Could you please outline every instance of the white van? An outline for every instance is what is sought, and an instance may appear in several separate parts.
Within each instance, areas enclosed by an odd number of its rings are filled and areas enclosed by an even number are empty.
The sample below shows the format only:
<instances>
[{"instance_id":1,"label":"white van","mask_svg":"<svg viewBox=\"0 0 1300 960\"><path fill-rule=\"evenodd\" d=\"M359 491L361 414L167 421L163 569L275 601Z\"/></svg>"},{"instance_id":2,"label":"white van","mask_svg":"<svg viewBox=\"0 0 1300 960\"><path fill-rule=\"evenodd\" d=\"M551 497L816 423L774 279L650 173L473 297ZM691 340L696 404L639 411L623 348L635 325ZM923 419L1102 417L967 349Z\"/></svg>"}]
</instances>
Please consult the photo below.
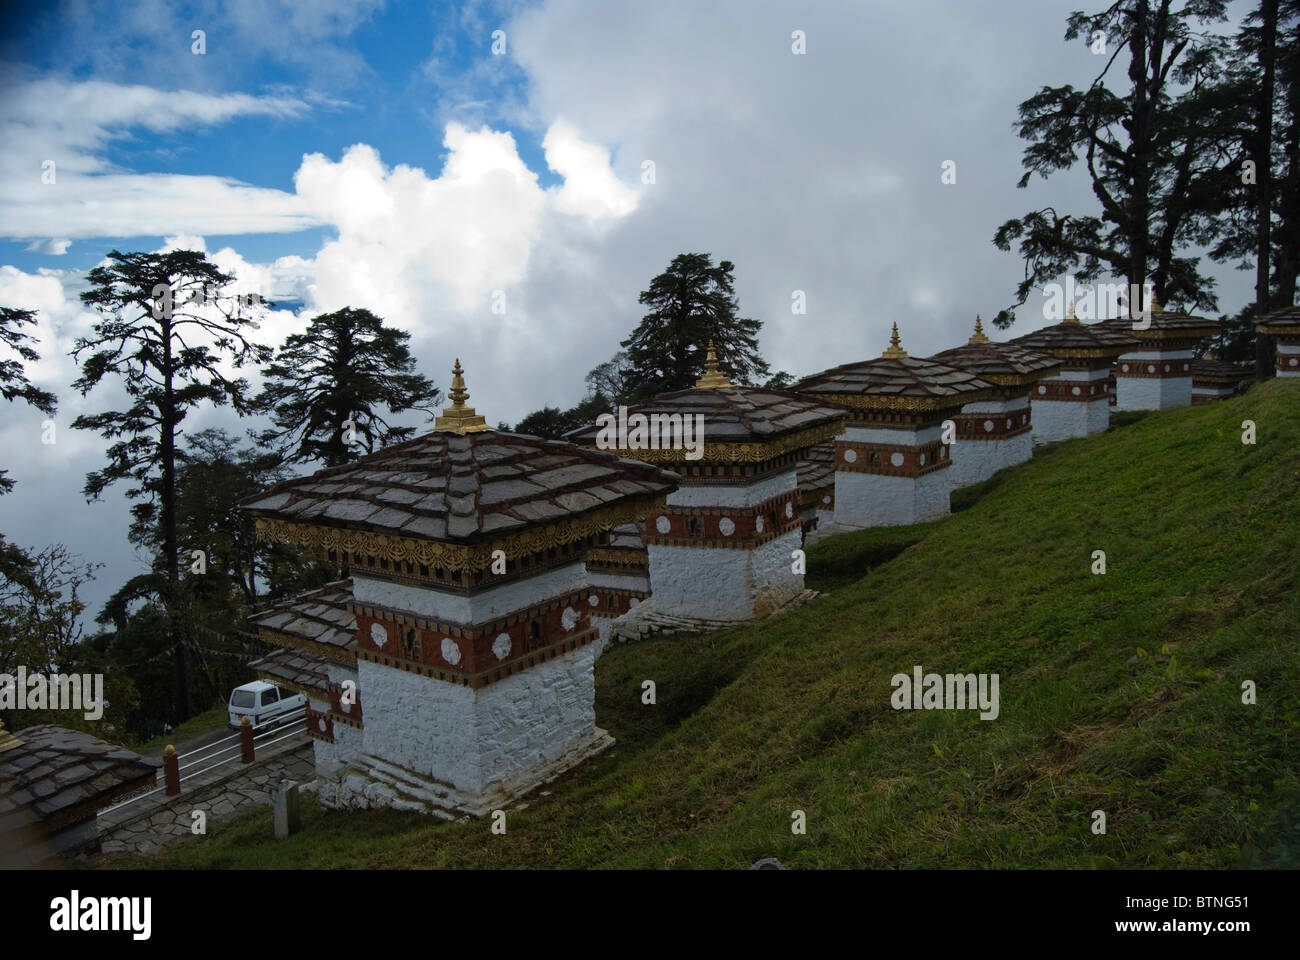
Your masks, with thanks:
<instances>
[{"instance_id":1,"label":"white van","mask_svg":"<svg viewBox=\"0 0 1300 960\"><path fill-rule=\"evenodd\" d=\"M240 729L241 717L247 715L254 726L282 720L286 714L296 714L306 703L306 697L263 681L254 681L235 688L230 695L228 705L229 727L236 730Z\"/></svg>"}]
</instances>

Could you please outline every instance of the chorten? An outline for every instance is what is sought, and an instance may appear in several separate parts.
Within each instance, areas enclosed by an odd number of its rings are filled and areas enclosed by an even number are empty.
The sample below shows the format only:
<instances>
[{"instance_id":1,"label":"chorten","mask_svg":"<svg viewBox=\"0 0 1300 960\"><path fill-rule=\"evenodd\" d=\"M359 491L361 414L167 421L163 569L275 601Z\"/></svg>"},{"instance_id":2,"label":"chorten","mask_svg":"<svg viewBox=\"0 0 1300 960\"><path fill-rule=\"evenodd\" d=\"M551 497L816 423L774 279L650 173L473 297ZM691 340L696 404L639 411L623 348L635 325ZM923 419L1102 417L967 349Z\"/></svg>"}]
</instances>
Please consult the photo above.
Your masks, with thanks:
<instances>
[{"instance_id":1,"label":"chorten","mask_svg":"<svg viewBox=\"0 0 1300 960\"><path fill-rule=\"evenodd\" d=\"M1256 322L1255 327L1257 334L1267 335L1273 338L1276 348L1276 373L1278 377L1300 377L1300 306L1288 306L1267 314Z\"/></svg>"},{"instance_id":2,"label":"chorten","mask_svg":"<svg viewBox=\"0 0 1300 960\"><path fill-rule=\"evenodd\" d=\"M601 649L609 642L614 621L638 606L652 595L649 568L649 555L643 539L644 520L621 525L611 530L607 542L590 550L588 554L587 567L592 593L588 600L592 617L597 627Z\"/></svg>"},{"instance_id":3,"label":"chorten","mask_svg":"<svg viewBox=\"0 0 1300 960\"><path fill-rule=\"evenodd\" d=\"M1239 364L1220 361L1211 350L1202 358L1193 360L1191 364L1193 385L1192 405L1198 405L1215 400L1226 399L1242 391L1255 376L1254 364Z\"/></svg>"},{"instance_id":4,"label":"chorten","mask_svg":"<svg viewBox=\"0 0 1300 960\"><path fill-rule=\"evenodd\" d=\"M810 447L830 439L842 429L844 410L792 394L732 384L719 370L712 344L708 347L705 372L694 389L661 394L640 405L619 410L619 421L634 425L619 455L662 465L681 475L680 487L668 495L665 508L647 514L644 531L652 595L638 610L639 618L660 615L689 620L727 622L764 616L803 594L803 574L792 572L792 553L803 545L795 463ZM584 445L607 445L609 424L598 423L569 433L568 438ZM674 429L692 433L692 444L673 442ZM643 444L634 432L642 417L650 428Z\"/></svg>"},{"instance_id":5,"label":"chorten","mask_svg":"<svg viewBox=\"0 0 1300 960\"><path fill-rule=\"evenodd\" d=\"M350 578L253 618L264 634L290 648L260 662L257 669L309 694L321 802L334 807L390 806L436 813L452 810L481 816L568 769L613 742L595 723L593 662L598 631L592 622L587 552L607 542L609 529L658 509L678 478L660 468L566 443L492 430L465 403L464 381L457 363L451 400L432 432L347 463L281 483L242 504L256 518L260 537L315 547L349 570Z\"/></svg>"},{"instance_id":6,"label":"chorten","mask_svg":"<svg viewBox=\"0 0 1300 960\"><path fill-rule=\"evenodd\" d=\"M835 446L833 440L811 447L797 465L797 480L805 539L818 528L826 529L833 521L835 478Z\"/></svg>"},{"instance_id":7,"label":"chorten","mask_svg":"<svg viewBox=\"0 0 1300 960\"><path fill-rule=\"evenodd\" d=\"M1153 297L1150 307L1149 322L1120 318L1104 321L1098 327L1131 337L1138 341L1138 348L1121 354L1115 363L1116 409L1121 410L1162 410L1191 405L1193 390L1192 362L1198 342L1219 332L1221 324L1212 320L1175 311L1166 311Z\"/></svg>"},{"instance_id":8,"label":"chorten","mask_svg":"<svg viewBox=\"0 0 1300 960\"><path fill-rule=\"evenodd\" d=\"M965 370L941 362L912 357L902 348L896 323L888 347L878 359L838 366L799 381L792 389L822 401L838 403L850 408L845 428L835 439L833 522L838 529L911 524L940 517L949 513L949 450L942 440L942 421L957 414L965 404L993 397L993 385Z\"/></svg>"},{"instance_id":9,"label":"chorten","mask_svg":"<svg viewBox=\"0 0 1300 960\"><path fill-rule=\"evenodd\" d=\"M967 344L935 354L929 359L965 370L992 385L992 394L987 398L966 404L954 415L955 441L950 447L952 489L957 489L985 480L1002 468L1027 461L1032 455L1032 430L1029 390L1040 380L1058 373L1063 363L1059 359L1011 344L991 342L983 331L981 318L977 315L974 332Z\"/></svg>"},{"instance_id":10,"label":"chorten","mask_svg":"<svg viewBox=\"0 0 1300 960\"><path fill-rule=\"evenodd\" d=\"M1118 356L1135 348L1139 343L1135 337L1102 324L1082 324L1071 307L1069 316L1063 321L1010 340L1011 344L1053 357L1063 362L1059 373L1041 380L1031 390L1033 443L1042 443L1086 436L1104 431L1109 427L1110 395L1107 382L1113 362Z\"/></svg>"}]
</instances>

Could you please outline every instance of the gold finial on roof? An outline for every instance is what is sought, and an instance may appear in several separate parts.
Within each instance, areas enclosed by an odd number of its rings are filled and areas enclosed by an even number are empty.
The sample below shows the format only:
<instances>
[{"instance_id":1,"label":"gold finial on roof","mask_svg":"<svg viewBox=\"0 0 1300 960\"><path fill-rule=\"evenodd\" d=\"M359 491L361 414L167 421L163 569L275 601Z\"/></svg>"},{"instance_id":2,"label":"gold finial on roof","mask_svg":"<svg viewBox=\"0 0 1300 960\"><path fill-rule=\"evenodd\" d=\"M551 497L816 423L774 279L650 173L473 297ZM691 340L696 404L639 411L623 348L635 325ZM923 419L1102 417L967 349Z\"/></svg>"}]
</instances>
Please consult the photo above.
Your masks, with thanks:
<instances>
[{"instance_id":1,"label":"gold finial on roof","mask_svg":"<svg viewBox=\"0 0 1300 960\"><path fill-rule=\"evenodd\" d=\"M20 746L25 743L4 728L3 721L0 721L0 753L2 753Z\"/></svg>"},{"instance_id":2,"label":"gold finial on roof","mask_svg":"<svg viewBox=\"0 0 1300 960\"><path fill-rule=\"evenodd\" d=\"M1075 310L1075 305L1073 300L1071 300L1067 315L1062 322L1069 323L1078 324L1081 322L1077 316Z\"/></svg>"},{"instance_id":3,"label":"gold finial on roof","mask_svg":"<svg viewBox=\"0 0 1300 960\"><path fill-rule=\"evenodd\" d=\"M969 344L985 344L990 342L983 330L981 317L977 314L974 334L970 337Z\"/></svg>"},{"instance_id":4,"label":"gold finial on roof","mask_svg":"<svg viewBox=\"0 0 1300 960\"><path fill-rule=\"evenodd\" d=\"M465 388L462 369L458 357L454 363L452 383L449 396L453 402L451 406L444 409L442 415L435 418L434 431L450 432L461 434L484 431L490 429L483 416L477 415L474 409L465 405L469 395Z\"/></svg>"},{"instance_id":5,"label":"gold finial on roof","mask_svg":"<svg viewBox=\"0 0 1300 960\"><path fill-rule=\"evenodd\" d=\"M908 356L907 352L901 348L900 339L897 323L895 322L892 329L890 345L882 354L882 358L900 358Z\"/></svg>"},{"instance_id":6,"label":"gold finial on roof","mask_svg":"<svg viewBox=\"0 0 1300 960\"><path fill-rule=\"evenodd\" d=\"M710 339L707 350L705 365L705 373L696 381L696 388L719 388L732 386L731 382L720 372L714 348L714 341Z\"/></svg>"},{"instance_id":7,"label":"gold finial on roof","mask_svg":"<svg viewBox=\"0 0 1300 960\"><path fill-rule=\"evenodd\" d=\"M1149 307L1150 313L1160 313L1164 312L1164 308L1159 302L1153 290L1153 292Z\"/></svg>"}]
</instances>

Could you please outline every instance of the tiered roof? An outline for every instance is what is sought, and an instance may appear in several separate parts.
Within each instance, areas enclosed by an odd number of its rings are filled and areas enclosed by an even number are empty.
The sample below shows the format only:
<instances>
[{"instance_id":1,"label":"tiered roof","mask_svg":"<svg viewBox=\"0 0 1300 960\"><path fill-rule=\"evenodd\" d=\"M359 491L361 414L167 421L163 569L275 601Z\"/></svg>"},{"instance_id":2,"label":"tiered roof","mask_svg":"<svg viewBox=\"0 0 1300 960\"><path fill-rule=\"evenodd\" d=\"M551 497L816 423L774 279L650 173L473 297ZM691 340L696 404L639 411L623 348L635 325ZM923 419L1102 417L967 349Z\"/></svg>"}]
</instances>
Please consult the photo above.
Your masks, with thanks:
<instances>
[{"instance_id":1,"label":"tiered roof","mask_svg":"<svg viewBox=\"0 0 1300 960\"><path fill-rule=\"evenodd\" d=\"M696 388L657 395L647 402L628 408L627 415L664 416L704 416L702 462L753 462L770 458L829 439L841 430L846 410L791 393L744 386L733 386L718 371L711 343L705 373L698 382ZM687 451L661 448L628 450L628 455L652 462L685 463ZM570 432L565 437L586 446L595 444L602 428L593 423Z\"/></svg>"},{"instance_id":2,"label":"tiered roof","mask_svg":"<svg viewBox=\"0 0 1300 960\"><path fill-rule=\"evenodd\" d=\"M1011 344L1049 355L1061 360L1082 359L1111 359L1139 348L1141 343L1126 326L1122 331L1111 325L1117 321L1085 325L1072 315L1065 320L1010 340Z\"/></svg>"},{"instance_id":3,"label":"tiered roof","mask_svg":"<svg viewBox=\"0 0 1300 960\"><path fill-rule=\"evenodd\" d=\"M1056 374L1063 364L1059 358L1012 343L999 343L990 341L983 331L981 319L977 316L975 331L967 344L936 353L929 359L965 370L994 385L1005 387L1022 387Z\"/></svg>"},{"instance_id":4,"label":"tiered roof","mask_svg":"<svg viewBox=\"0 0 1300 960\"><path fill-rule=\"evenodd\" d=\"M1254 377L1255 373L1253 364L1237 364L1215 359L1208 357L1193 360L1191 364L1192 377L1194 385L1202 384L1235 385Z\"/></svg>"},{"instance_id":5,"label":"tiered roof","mask_svg":"<svg viewBox=\"0 0 1300 960\"><path fill-rule=\"evenodd\" d=\"M1165 310L1154 298L1150 306L1149 323L1122 317L1099 322L1096 327L1127 335L1136 339L1141 345L1154 347L1191 346L1203 339L1216 335L1222 326L1217 321L1177 311Z\"/></svg>"},{"instance_id":6,"label":"tiered roof","mask_svg":"<svg viewBox=\"0 0 1300 960\"><path fill-rule=\"evenodd\" d=\"M29 826L34 815L51 831L94 817L97 811L138 790L153 786L160 760L145 757L82 732L47 723L26 728L13 735L0 734L0 784L5 785L0 795L0 839Z\"/></svg>"},{"instance_id":7,"label":"tiered roof","mask_svg":"<svg viewBox=\"0 0 1300 960\"><path fill-rule=\"evenodd\" d=\"M794 385L793 390L843 404L856 409L921 413L944 410L989 397L993 392L993 384L964 369L937 361L911 357L901 348L897 327L895 323L890 346L879 358L838 366L805 378Z\"/></svg>"},{"instance_id":8,"label":"tiered roof","mask_svg":"<svg viewBox=\"0 0 1300 960\"><path fill-rule=\"evenodd\" d=\"M802 506L819 505L826 490L833 490L835 477L834 465L835 455L833 441L811 447L797 465L797 485Z\"/></svg>"},{"instance_id":9,"label":"tiered roof","mask_svg":"<svg viewBox=\"0 0 1300 960\"><path fill-rule=\"evenodd\" d=\"M268 610L250 617L249 622L257 627L263 640L274 643L286 644L299 650L347 664L355 664L355 641L356 619L348 605L352 599L352 581L348 579L329 584L320 589L277 604Z\"/></svg>"},{"instance_id":10,"label":"tiered roof","mask_svg":"<svg viewBox=\"0 0 1300 960\"><path fill-rule=\"evenodd\" d=\"M1289 339L1300 336L1300 306L1288 306L1271 312L1258 319L1255 325L1257 331L1276 337Z\"/></svg>"},{"instance_id":11,"label":"tiered roof","mask_svg":"<svg viewBox=\"0 0 1300 960\"><path fill-rule=\"evenodd\" d=\"M458 415L454 406L438 422L454 421L454 426L382 449L352 463L326 468L308 476L283 482L243 502L242 507L258 518L259 533L267 538L353 553L380 550L392 560L476 570L489 566L493 549L503 549L510 558L579 540L641 515L677 485L678 477L655 466L563 442L483 428Z\"/></svg>"}]
</instances>

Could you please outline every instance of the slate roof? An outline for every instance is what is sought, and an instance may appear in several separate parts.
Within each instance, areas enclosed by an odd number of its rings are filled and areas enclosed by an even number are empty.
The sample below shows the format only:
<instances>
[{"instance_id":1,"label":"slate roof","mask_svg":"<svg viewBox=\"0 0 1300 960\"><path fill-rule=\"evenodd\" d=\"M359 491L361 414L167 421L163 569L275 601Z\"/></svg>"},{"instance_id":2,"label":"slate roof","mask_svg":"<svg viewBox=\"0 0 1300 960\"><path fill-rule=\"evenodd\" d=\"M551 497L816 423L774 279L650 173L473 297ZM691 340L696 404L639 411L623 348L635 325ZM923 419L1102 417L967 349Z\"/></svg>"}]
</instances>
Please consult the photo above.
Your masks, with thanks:
<instances>
[{"instance_id":1,"label":"slate roof","mask_svg":"<svg viewBox=\"0 0 1300 960\"><path fill-rule=\"evenodd\" d=\"M1114 357L1138 348L1141 342L1129 332L1121 332L1113 327L1107 327L1105 323L1087 324L1075 321L1063 321L1012 339L1011 344L1060 358ZM1131 321L1123 322L1131 328Z\"/></svg>"},{"instance_id":2,"label":"slate roof","mask_svg":"<svg viewBox=\"0 0 1300 960\"><path fill-rule=\"evenodd\" d=\"M112 804L115 800L143 786L154 784L161 759L145 758L121 746L111 744L83 732L43 723L14 733L20 743L0 753L0 837L29 823L32 812L51 829L60 829L69 824L92 818L97 810Z\"/></svg>"},{"instance_id":3,"label":"slate roof","mask_svg":"<svg viewBox=\"0 0 1300 960\"><path fill-rule=\"evenodd\" d=\"M809 449L805 457L797 462L797 486L801 494L806 491L818 491L834 485L834 443L830 442L815 446Z\"/></svg>"},{"instance_id":4,"label":"slate roof","mask_svg":"<svg viewBox=\"0 0 1300 960\"><path fill-rule=\"evenodd\" d=\"M300 642L320 644L342 652L355 649L356 618L347 605L352 599L352 580L348 579L331 583L320 589L277 604L270 609L247 618L254 625Z\"/></svg>"},{"instance_id":5,"label":"slate roof","mask_svg":"<svg viewBox=\"0 0 1300 960\"><path fill-rule=\"evenodd\" d=\"M1126 318L1116 318L1100 321L1095 327L1130 336L1140 341L1171 339L1200 339L1214 335L1219 332L1221 325L1218 321L1177 311L1153 309L1147 323L1140 319L1136 321ZM1144 324L1142 328L1134 329L1134 323Z\"/></svg>"},{"instance_id":6,"label":"slate roof","mask_svg":"<svg viewBox=\"0 0 1300 960\"><path fill-rule=\"evenodd\" d=\"M964 344L935 354L929 359L962 369L995 383L1027 383L1048 376L1061 367L1061 359L1015 344L988 341Z\"/></svg>"},{"instance_id":7,"label":"slate roof","mask_svg":"<svg viewBox=\"0 0 1300 960\"><path fill-rule=\"evenodd\" d=\"M991 393L992 385L964 369L931 360L909 356L883 357L842 365L802 379L791 388L796 391L825 396L841 395L845 397L868 396L883 398L914 398L921 400L941 401L951 398L961 405Z\"/></svg>"},{"instance_id":8,"label":"slate roof","mask_svg":"<svg viewBox=\"0 0 1300 960\"><path fill-rule=\"evenodd\" d=\"M328 672L330 661L321 656L294 649L283 648L274 651L266 656L251 663L250 667L269 682L286 685L293 689L303 689L316 692L328 692L330 682Z\"/></svg>"},{"instance_id":9,"label":"slate roof","mask_svg":"<svg viewBox=\"0 0 1300 960\"><path fill-rule=\"evenodd\" d=\"M1265 333L1275 329L1300 328L1300 306L1287 306L1271 312L1258 319L1255 325L1258 330L1262 328Z\"/></svg>"},{"instance_id":10,"label":"slate roof","mask_svg":"<svg viewBox=\"0 0 1300 960\"><path fill-rule=\"evenodd\" d=\"M678 477L653 465L619 458L610 453L525 435L490 430L462 435L437 431L383 449L350 464L326 468L310 476L286 481L244 501L241 506L256 516L458 544L475 543L574 516L626 499L657 497L676 488Z\"/></svg>"},{"instance_id":11,"label":"slate roof","mask_svg":"<svg viewBox=\"0 0 1300 960\"><path fill-rule=\"evenodd\" d=\"M849 411L791 393L742 386L696 388L657 395L644 403L627 408L627 414L704 415L704 439L707 444L763 442L811 428L827 425L844 419ZM568 432L565 437L579 443L594 444L601 430L595 423Z\"/></svg>"},{"instance_id":12,"label":"slate roof","mask_svg":"<svg viewBox=\"0 0 1300 960\"><path fill-rule=\"evenodd\" d=\"M1255 377L1254 364L1241 365L1224 361L1201 358L1193 360L1191 365L1193 383L1224 383L1233 384Z\"/></svg>"}]
</instances>

